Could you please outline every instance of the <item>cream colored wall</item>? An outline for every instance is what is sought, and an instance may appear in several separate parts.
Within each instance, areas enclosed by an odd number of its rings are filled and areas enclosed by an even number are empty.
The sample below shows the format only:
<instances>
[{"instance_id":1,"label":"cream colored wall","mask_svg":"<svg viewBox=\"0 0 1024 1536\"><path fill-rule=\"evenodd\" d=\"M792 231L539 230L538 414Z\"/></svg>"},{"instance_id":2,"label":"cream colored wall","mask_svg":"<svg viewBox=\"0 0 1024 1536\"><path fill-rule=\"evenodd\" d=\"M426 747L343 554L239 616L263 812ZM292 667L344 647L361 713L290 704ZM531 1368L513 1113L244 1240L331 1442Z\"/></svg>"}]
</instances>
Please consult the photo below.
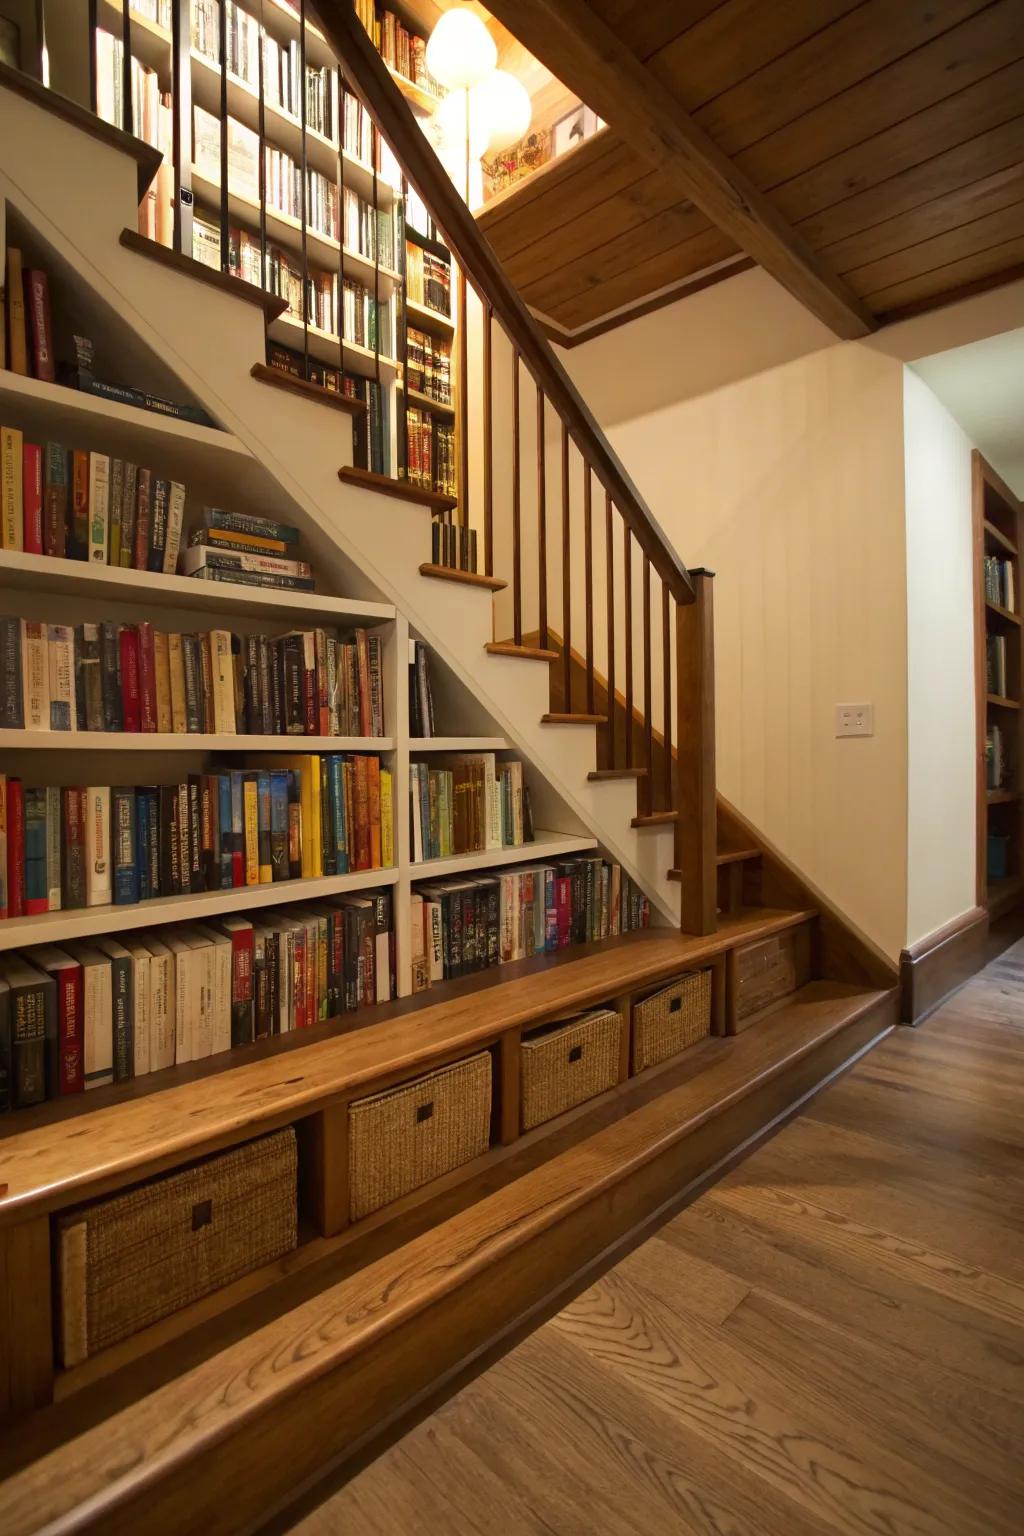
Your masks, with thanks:
<instances>
[{"instance_id":1,"label":"cream colored wall","mask_svg":"<svg viewBox=\"0 0 1024 1536\"><path fill-rule=\"evenodd\" d=\"M975 768L976 738L972 569L971 443L957 423L921 378L908 368L904 388L907 604L908 748L907 816L908 820L907 944L911 944L976 905L976 811Z\"/></svg>"}]
</instances>

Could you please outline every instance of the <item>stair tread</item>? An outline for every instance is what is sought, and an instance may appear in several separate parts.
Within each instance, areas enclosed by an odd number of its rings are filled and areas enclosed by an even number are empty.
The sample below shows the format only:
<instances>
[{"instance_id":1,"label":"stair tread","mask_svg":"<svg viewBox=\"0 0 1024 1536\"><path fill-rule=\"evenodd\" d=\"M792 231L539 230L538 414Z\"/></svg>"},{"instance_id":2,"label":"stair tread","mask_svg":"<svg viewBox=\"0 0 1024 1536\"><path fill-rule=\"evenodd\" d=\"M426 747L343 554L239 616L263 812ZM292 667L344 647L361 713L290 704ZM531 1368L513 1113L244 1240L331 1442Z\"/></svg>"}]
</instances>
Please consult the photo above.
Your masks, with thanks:
<instances>
[{"instance_id":1,"label":"stair tread","mask_svg":"<svg viewBox=\"0 0 1024 1536\"><path fill-rule=\"evenodd\" d=\"M246 1436L272 1410L347 1365L370 1346L453 1294L486 1264L502 1262L512 1241L519 1245L535 1239L647 1164L654 1146L662 1153L797 1064L884 1002L891 994L823 980L809 983L755 1029L737 1036L708 1038L648 1085L635 1102L597 1108L576 1126L577 1140L534 1166L275 1317L15 1473L4 1485L8 1536L21 1536L59 1522L85 1506L98 1525L137 1496L140 1482L167 1487L194 1458L216 1452L226 1436ZM231 1387L231 1426L209 1405L222 1403L227 1384ZM880 1014L879 1034L890 1027Z\"/></svg>"},{"instance_id":2,"label":"stair tread","mask_svg":"<svg viewBox=\"0 0 1024 1536\"><path fill-rule=\"evenodd\" d=\"M282 369L265 364L255 363L250 370L251 376L259 381L278 388L296 393L318 404L324 405L355 417L366 416L367 403L288 373Z\"/></svg>"},{"instance_id":3,"label":"stair tread","mask_svg":"<svg viewBox=\"0 0 1024 1536\"><path fill-rule=\"evenodd\" d=\"M548 712L541 717L541 723L601 725L607 724L607 717L604 715L584 713L570 713Z\"/></svg>"},{"instance_id":4,"label":"stair tread","mask_svg":"<svg viewBox=\"0 0 1024 1536\"><path fill-rule=\"evenodd\" d=\"M674 811L662 811L639 814L631 818L631 827L638 828L667 825L678 821L678 812Z\"/></svg>"},{"instance_id":5,"label":"stair tread","mask_svg":"<svg viewBox=\"0 0 1024 1536\"><path fill-rule=\"evenodd\" d=\"M542 648L504 642L490 642L485 645L485 651L491 655L547 662L559 660L559 652Z\"/></svg>"},{"instance_id":6,"label":"stair tread","mask_svg":"<svg viewBox=\"0 0 1024 1536\"><path fill-rule=\"evenodd\" d=\"M457 504L456 499L415 486L407 482L393 479L389 476L352 466L344 466L338 470L338 478L344 483L378 491L394 498L437 510L453 510Z\"/></svg>"},{"instance_id":7,"label":"stair tread","mask_svg":"<svg viewBox=\"0 0 1024 1536\"><path fill-rule=\"evenodd\" d=\"M142 235L136 230L124 227L120 236L120 245L207 286L213 287L226 294L261 309L268 320L276 319L287 308L287 301L231 274L209 267L189 256Z\"/></svg>"},{"instance_id":8,"label":"stair tread","mask_svg":"<svg viewBox=\"0 0 1024 1536\"><path fill-rule=\"evenodd\" d=\"M597 782L604 781L611 781L631 778L636 779L647 777L647 770L642 768L618 768L616 769L601 769L593 770L588 773L588 780Z\"/></svg>"},{"instance_id":9,"label":"stair tread","mask_svg":"<svg viewBox=\"0 0 1024 1536\"><path fill-rule=\"evenodd\" d=\"M720 850L716 856L716 864L721 865L747 861L761 857L761 850L757 848L747 848L739 850Z\"/></svg>"},{"instance_id":10,"label":"stair tread","mask_svg":"<svg viewBox=\"0 0 1024 1536\"><path fill-rule=\"evenodd\" d=\"M419 566L420 574L426 577L474 586L493 591L500 591L507 587L507 582L499 578L475 572L469 572L431 563L424 563Z\"/></svg>"}]
</instances>

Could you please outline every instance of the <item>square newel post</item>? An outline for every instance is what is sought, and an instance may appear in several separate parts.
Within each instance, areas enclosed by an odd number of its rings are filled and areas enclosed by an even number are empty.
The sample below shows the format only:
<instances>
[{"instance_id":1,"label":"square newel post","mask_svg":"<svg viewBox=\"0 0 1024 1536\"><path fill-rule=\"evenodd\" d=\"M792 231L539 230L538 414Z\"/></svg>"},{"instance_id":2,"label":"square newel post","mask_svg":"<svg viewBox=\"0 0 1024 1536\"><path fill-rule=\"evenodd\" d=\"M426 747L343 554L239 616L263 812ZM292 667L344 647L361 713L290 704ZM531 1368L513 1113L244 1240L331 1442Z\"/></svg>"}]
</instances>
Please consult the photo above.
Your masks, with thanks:
<instances>
[{"instance_id":1,"label":"square newel post","mask_svg":"<svg viewBox=\"0 0 1024 1536\"><path fill-rule=\"evenodd\" d=\"M681 930L701 936L715 931L717 906L717 826L715 753L713 572L697 568L689 573L696 594L694 603L676 605L678 722L677 729L676 803L678 812L676 824L675 865L681 876Z\"/></svg>"}]
</instances>

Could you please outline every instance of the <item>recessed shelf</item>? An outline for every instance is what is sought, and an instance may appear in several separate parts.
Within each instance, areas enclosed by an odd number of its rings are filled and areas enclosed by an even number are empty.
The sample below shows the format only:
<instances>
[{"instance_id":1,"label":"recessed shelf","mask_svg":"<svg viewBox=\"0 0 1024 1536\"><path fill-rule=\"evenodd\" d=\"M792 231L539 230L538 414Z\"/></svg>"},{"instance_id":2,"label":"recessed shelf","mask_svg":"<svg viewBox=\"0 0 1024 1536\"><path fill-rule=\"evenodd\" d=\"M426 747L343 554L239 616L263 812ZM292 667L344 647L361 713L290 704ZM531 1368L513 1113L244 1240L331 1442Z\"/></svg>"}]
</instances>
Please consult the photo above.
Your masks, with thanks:
<instances>
[{"instance_id":1,"label":"recessed shelf","mask_svg":"<svg viewBox=\"0 0 1024 1536\"><path fill-rule=\"evenodd\" d=\"M998 707L1014 710L1020 710L1020 701L991 693L986 695L986 701L989 706Z\"/></svg>"},{"instance_id":2,"label":"recessed shelf","mask_svg":"<svg viewBox=\"0 0 1024 1536\"><path fill-rule=\"evenodd\" d=\"M14 729L0 729L0 749L14 750L113 751L166 751L316 752L324 755L346 752L389 752L394 750L394 738L293 735L173 733L80 731L34 731Z\"/></svg>"},{"instance_id":3,"label":"recessed shelf","mask_svg":"<svg viewBox=\"0 0 1024 1536\"><path fill-rule=\"evenodd\" d=\"M998 604L986 599L986 611L999 619L1020 626L1022 621L1020 615Z\"/></svg>"},{"instance_id":4,"label":"recessed shelf","mask_svg":"<svg viewBox=\"0 0 1024 1536\"><path fill-rule=\"evenodd\" d=\"M316 361L335 369L339 368L339 336L312 325L305 329L301 320L290 314L283 314L267 324L267 334L270 339L295 350L303 350L304 331L308 330L309 353ZM399 366L396 360L346 338L343 344L345 368L350 372L375 379L379 367L382 377L394 377L398 372Z\"/></svg>"},{"instance_id":5,"label":"recessed shelf","mask_svg":"<svg viewBox=\"0 0 1024 1536\"><path fill-rule=\"evenodd\" d=\"M1010 539L995 525L985 518L983 524L985 535L1007 552L1016 555L1018 551L1015 543Z\"/></svg>"},{"instance_id":6,"label":"recessed shelf","mask_svg":"<svg viewBox=\"0 0 1024 1536\"><path fill-rule=\"evenodd\" d=\"M347 874L284 881L190 894L156 898L131 905L103 905L0 920L0 951L34 943L52 943L183 921L203 921L213 916L309 900L397 883L397 868L351 872Z\"/></svg>"},{"instance_id":7,"label":"recessed shelf","mask_svg":"<svg viewBox=\"0 0 1024 1536\"><path fill-rule=\"evenodd\" d=\"M407 389L406 394L408 404L448 418L455 418L455 408L452 403L438 401L414 389ZM398 388L402 387L401 380Z\"/></svg>"},{"instance_id":8,"label":"recessed shelf","mask_svg":"<svg viewBox=\"0 0 1024 1536\"><path fill-rule=\"evenodd\" d=\"M421 753L457 751L462 752L484 752L506 750L510 745L506 738L499 736L436 736L427 738L417 737L410 738L409 747L411 752Z\"/></svg>"},{"instance_id":9,"label":"recessed shelf","mask_svg":"<svg viewBox=\"0 0 1024 1536\"><path fill-rule=\"evenodd\" d=\"M540 831L532 843L511 847L475 851L410 864L410 876L414 881L510 864L544 862L576 853L596 850L597 840L591 837Z\"/></svg>"},{"instance_id":10,"label":"recessed shelf","mask_svg":"<svg viewBox=\"0 0 1024 1536\"><path fill-rule=\"evenodd\" d=\"M316 594L158 574L5 550L0 552L0 586L15 586L26 589L166 607L217 610L228 614L275 615L287 622L321 619L337 623L367 620L376 623L395 619L394 605Z\"/></svg>"},{"instance_id":11,"label":"recessed shelf","mask_svg":"<svg viewBox=\"0 0 1024 1536\"><path fill-rule=\"evenodd\" d=\"M455 329L455 323L451 316L443 314L414 300L406 298L406 310L409 321L414 322L418 328L437 331L445 336L451 336Z\"/></svg>"}]
</instances>

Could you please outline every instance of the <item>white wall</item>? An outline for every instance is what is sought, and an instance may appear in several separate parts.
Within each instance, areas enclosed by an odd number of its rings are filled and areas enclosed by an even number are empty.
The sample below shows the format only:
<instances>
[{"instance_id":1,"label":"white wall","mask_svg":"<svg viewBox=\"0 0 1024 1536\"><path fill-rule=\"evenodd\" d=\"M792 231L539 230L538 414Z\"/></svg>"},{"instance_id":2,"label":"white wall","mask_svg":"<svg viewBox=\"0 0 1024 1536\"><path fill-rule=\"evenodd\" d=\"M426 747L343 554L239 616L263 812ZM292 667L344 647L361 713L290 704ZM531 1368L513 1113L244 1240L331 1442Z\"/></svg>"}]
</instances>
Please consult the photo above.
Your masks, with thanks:
<instances>
[{"instance_id":1,"label":"white wall","mask_svg":"<svg viewBox=\"0 0 1024 1536\"><path fill-rule=\"evenodd\" d=\"M972 567L971 443L949 412L912 369L906 370L904 386L905 474L907 559L908 823L907 944L912 944L975 905L976 855L976 736Z\"/></svg>"}]
</instances>

